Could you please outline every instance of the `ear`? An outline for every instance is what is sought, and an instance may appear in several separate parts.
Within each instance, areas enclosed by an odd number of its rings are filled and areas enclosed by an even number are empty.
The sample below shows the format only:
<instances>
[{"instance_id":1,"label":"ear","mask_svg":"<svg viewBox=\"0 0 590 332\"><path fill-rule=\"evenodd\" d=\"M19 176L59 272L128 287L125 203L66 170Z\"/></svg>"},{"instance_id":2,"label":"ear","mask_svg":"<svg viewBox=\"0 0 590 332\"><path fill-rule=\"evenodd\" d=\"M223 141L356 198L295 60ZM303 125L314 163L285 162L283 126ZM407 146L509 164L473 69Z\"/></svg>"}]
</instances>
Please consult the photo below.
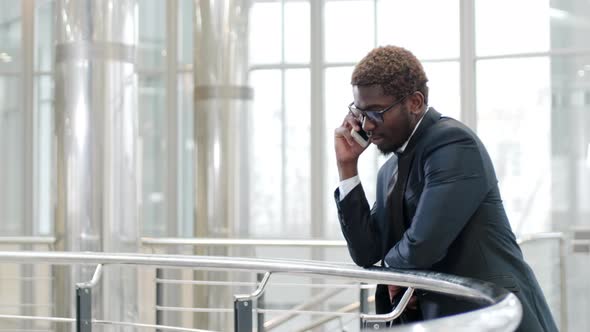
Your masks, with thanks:
<instances>
[{"instance_id":1,"label":"ear","mask_svg":"<svg viewBox=\"0 0 590 332\"><path fill-rule=\"evenodd\" d=\"M412 95L408 97L408 104L409 108L412 113L417 114L421 112L423 108L425 99L423 94L419 91L415 91Z\"/></svg>"}]
</instances>

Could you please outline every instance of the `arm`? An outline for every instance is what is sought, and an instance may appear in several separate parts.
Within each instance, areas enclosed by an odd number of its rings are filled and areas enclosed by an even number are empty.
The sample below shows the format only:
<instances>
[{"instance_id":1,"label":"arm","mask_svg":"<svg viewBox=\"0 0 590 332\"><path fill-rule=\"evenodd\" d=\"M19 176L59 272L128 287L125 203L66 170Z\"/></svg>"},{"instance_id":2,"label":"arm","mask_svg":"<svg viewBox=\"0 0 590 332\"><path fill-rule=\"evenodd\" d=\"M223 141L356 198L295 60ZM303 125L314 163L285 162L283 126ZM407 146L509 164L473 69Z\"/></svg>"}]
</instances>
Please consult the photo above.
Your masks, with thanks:
<instances>
[{"instance_id":1,"label":"arm","mask_svg":"<svg viewBox=\"0 0 590 332\"><path fill-rule=\"evenodd\" d=\"M380 257L381 251L377 250L378 244L373 214L370 210L363 190L362 185L358 184L353 190L341 197L339 188L335 191L335 198L340 222L343 234L348 244L349 251L353 260L357 265L367 267L372 265L382 258ZM349 113L345 118L341 126L335 129L334 135L334 144L337 164L341 182L359 175L357 167L359 156L366 148L358 144L352 137L350 133L351 129L360 130L360 125L357 120Z\"/></svg>"},{"instance_id":2,"label":"arm","mask_svg":"<svg viewBox=\"0 0 590 332\"><path fill-rule=\"evenodd\" d=\"M410 227L404 234L402 238L394 247L390 249L385 258L386 263L392 268L404 268L427 269L445 257L449 247L475 212L485 197L490 188L487 179L485 167L477 144L472 138L464 136L460 139L436 147L426 158L424 164L425 183L423 191Z\"/></svg>"},{"instance_id":3,"label":"arm","mask_svg":"<svg viewBox=\"0 0 590 332\"><path fill-rule=\"evenodd\" d=\"M379 233L375 217L376 203L371 211L361 184L359 184L341 200L338 188L335 193L335 198L338 211L338 215L343 235L346 239L348 248L352 259L358 266L368 267L373 265L381 259L381 250Z\"/></svg>"}]
</instances>

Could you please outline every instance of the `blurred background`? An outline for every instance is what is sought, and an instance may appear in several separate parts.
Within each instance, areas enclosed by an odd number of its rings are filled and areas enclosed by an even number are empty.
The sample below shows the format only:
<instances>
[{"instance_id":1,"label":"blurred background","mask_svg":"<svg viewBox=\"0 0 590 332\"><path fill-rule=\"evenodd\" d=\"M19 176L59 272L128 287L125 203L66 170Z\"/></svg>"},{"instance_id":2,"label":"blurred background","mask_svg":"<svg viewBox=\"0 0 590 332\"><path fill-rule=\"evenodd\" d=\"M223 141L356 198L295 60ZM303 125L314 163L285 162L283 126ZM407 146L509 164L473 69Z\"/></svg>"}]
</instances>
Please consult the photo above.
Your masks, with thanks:
<instances>
[{"instance_id":1,"label":"blurred background","mask_svg":"<svg viewBox=\"0 0 590 332\"><path fill-rule=\"evenodd\" d=\"M55 237L57 245L37 245L34 249L118 251L121 247L104 240L95 248L59 243L61 238L89 235L71 226L80 222L72 211L72 197L109 197L123 204L91 203L86 207L105 209L88 218L104 239L121 228L137 241L129 251L314 259L349 261L346 249L249 247L196 249L191 246L150 246L140 239L160 237L183 238L209 237L222 238L342 240L333 198L338 179L333 150L333 129L339 126L352 99L350 77L354 64L375 46L394 44L411 50L424 64L430 87L429 104L444 114L461 120L477 132L493 159L507 213L516 236L545 232L562 232L568 239L590 227L590 4L585 0L280 0L222 1L173 0L100 1L0 0L0 237ZM523 247L530 262L537 262L537 270L558 321L562 321L559 282L567 283L570 331L587 330L590 308L589 281L581 276L588 272L588 247L567 251L568 281L559 279L560 251L555 241ZM55 314L55 294L43 287L30 294L25 276L54 280L45 269L4 264L0 276L10 281L0 283L0 311L22 313L24 303L37 314ZM69 135L69 124L76 132L75 111L84 108L93 114L102 112L119 90L124 90L120 109L100 120L83 122L85 127L103 126L87 155L123 156L128 146L133 160L102 157L87 173L75 173L77 135ZM360 173L364 188L375 188L377 170L385 160L373 146L362 155ZM285 309L317 293L317 289L287 289L268 294L267 301ZM195 326L196 315L171 312L160 318L174 324ZM79 186L71 179L93 177L98 168L111 185ZM180 305L181 286L166 285L166 306ZM4 250L28 250L31 246L0 244ZM133 192L132 196L114 194L119 183ZM123 46L123 51L100 52L105 44ZM245 93L226 93L214 87L238 87ZM130 108L130 122L116 120ZM203 319L205 325L224 320L220 317ZM193 278L192 274L180 276L168 271L172 279ZM234 16L226 21L218 9L228 11ZM125 47L131 47L134 54L124 59ZM82 188L103 188L92 195ZM86 47L68 51L69 44L82 45ZM130 172L109 177L127 166ZM374 191L367 189L369 201L374 200ZM110 72L98 82L97 73ZM297 317L302 322L312 321L311 317ZM97 107L96 99L108 101ZM230 116L211 117L214 112ZM204 29L211 20L213 30Z\"/></svg>"}]
</instances>

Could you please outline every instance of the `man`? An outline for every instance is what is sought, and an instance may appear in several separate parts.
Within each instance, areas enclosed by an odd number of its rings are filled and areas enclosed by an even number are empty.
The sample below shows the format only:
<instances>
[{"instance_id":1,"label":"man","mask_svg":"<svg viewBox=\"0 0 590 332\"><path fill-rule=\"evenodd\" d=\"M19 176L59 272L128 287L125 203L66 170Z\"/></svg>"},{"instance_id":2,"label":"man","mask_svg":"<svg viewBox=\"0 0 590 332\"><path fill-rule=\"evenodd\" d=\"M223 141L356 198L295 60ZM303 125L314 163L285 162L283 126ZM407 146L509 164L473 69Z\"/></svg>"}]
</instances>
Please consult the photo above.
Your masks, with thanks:
<instances>
[{"instance_id":1,"label":"man","mask_svg":"<svg viewBox=\"0 0 590 332\"><path fill-rule=\"evenodd\" d=\"M356 264L367 268L381 261L383 265L394 268L430 270L492 282L513 292L520 299L523 309L523 318L518 331L558 331L541 290L531 269L524 261L504 210L493 166L487 151L475 133L458 121L445 117L427 105L428 97L427 77L420 63L413 54L403 48L388 46L375 49L357 64L352 75L352 84L354 100L342 125L335 130L335 151L341 183L335 194L341 227L352 258ZM360 131L362 126L372 142L384 154L391 156L378 173L376 202L371 210L358 177L357 162L364 148L353 139L351 130ZM430 292L418 292L417 300L419 311L413 313L408 309L406 318L430 319L474 310L477 306L466 301ZM400 287L379 285L376 292L377 313L391 312L392 302L402 294Z\"/></svg>"}]
</instances>

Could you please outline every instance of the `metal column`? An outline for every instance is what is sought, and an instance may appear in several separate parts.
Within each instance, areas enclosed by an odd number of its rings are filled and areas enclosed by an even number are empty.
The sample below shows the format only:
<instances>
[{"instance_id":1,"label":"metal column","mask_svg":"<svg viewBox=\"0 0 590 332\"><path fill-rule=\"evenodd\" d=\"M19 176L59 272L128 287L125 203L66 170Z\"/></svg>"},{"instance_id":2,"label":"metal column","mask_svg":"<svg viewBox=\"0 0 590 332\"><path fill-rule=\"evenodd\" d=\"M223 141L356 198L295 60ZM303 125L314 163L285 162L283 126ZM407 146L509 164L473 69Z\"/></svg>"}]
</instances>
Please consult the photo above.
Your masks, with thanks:
<instances>
[{"instance_id":1,"label":"metal column","mask_svg":"<svg viewBox=\"0 0 590 332\"><path fill-rule=\"evenodd\" d=\"M137 5L135 0L59 0L57 4L56 16L55 115L57 146L57 168L56 251L75 251L138 252L137 190L137 78L135 70L137 34ZM118 321L135 321L137 317L136 271L132 268L110 267L96 291L93 316ZM55 283L57 316L72 317L74 302L74 284L91 276L92 270L87 267L71 268L56 268Z\"/></svg>"},{"instance_id":2,"label":"metal column","mask_svg":"<svg viewBox=\"0 0 590 332\"><path fill-rule=\"evenodd\" d=\"M248 0L195 0L194 35L195 40L194 71L195 88L194 92L196 160L196 219L195 232L197 237L213 237L224 238L231 237L244 225L248 223L248 215L247 204L243 192L244 181L248 178L248 164L245 157L248 146L243 134L248 118L247 109L253 92L247 85L248 64L247 60ZM195 307L231 307L230 288L221 288L210 294L207 288L197 287L195 293ZM195 326L219 330L231 330L233 326L230 319L222 314L195 314ZM228 280L228 273L206 273L201 272L194 275L196 279L214 278L218 280ZM206 253L224 256L229 254L228 248L219 248L214 252L210 251ZM206 254L198 250L196 254Z\"/></svg>"}]
</instances>

